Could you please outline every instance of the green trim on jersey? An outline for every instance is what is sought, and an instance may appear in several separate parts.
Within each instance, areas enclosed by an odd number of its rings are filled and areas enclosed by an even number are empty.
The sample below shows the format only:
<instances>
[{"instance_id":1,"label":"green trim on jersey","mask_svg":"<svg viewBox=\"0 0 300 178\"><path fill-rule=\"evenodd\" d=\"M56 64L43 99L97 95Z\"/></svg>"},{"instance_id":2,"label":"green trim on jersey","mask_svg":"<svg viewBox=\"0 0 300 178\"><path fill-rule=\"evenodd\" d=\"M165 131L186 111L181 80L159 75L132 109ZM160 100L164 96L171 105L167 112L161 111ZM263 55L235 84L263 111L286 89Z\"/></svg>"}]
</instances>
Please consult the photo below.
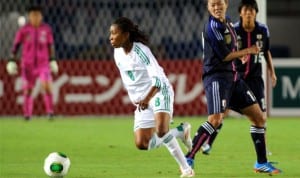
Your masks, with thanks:
<instances>
[{"instance_id":1,"label":"green trim on jersey","mask_svg":"<svg viewBox=\"0 0 300 178\"><path fill-rule=\"evenodd\" d=\"M127 71L127 74L129 78L133 81L135 81L135 77L134 76L133 71Z\"/></svg>"},{"instance_id":2,"label":"green trim on jersey","mask_svg":"<svg viewBox=\"0 0 300 178\"><path fill-rule=\"evenodd\" d=\"M152 77L155 78L155 82L154 86L158 88L161 88L161 82L159 78L157 77Z\"/></svg>"},{"instance_id":3,"label":"green trim on jersey","mask_svg":"<svg viewBox=\"0 0 300 178\"><path fill-rule=\"evenodd\" d=\"M140 58L144 64L149 65L150 63L150 61L148 57L137 44L136 46L135 44L134 49L134 50Z\"/></svg>"}]
</instances>

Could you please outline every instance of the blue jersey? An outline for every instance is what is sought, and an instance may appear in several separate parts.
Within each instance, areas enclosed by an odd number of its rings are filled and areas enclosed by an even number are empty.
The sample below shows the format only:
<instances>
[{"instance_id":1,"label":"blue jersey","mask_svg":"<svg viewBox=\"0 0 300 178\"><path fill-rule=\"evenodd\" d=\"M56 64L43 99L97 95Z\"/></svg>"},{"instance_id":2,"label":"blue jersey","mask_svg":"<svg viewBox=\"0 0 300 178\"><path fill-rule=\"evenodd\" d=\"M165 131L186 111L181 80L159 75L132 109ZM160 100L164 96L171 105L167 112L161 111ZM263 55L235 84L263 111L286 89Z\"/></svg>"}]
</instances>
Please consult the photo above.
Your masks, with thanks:
<instances>
[{"instance_id":1,"label":"blue jersey","mask_svg":"<svg viewBox=\"0 0 300 178\"><path fill-rule=\"evenodd\" d=\"M232 52L237 50L237 37L233 25L230 20L230 19L226 17L226 22L222 22L215 18L210 15L208 22L205 24L203 32L204 63L203 70L203 78L204 84L211 82L211 78L216 78L220 77L225 78L230 81L235 81L237 78L237 74L234 62L230 61L231 62L225 62L224 60L228 54Z\"/></svg>"},{"instance_id":2,"label":"blue jersey","mask_svg":"<svg viewBox=\"0 0 300 178\"><path fill-rule=\"evenodd\" d=\"M255 27L253 31L251 32L246 32L243 28L241 23L237 22L234 26L235 26L235 29L238 36L238 45L239 49L243 49L249 47L253 45L258 45L261 49L261 50L258 55L248 55L248 61L244 64L239 63L239 61L236 61L238 66L238 70L243 78L246 80L255 77L262 77L262 62L261 64L262 59L267 59L268 55L268 52L270 48L269 39L269 31L266 25L262 24L258 22L255 22Z\"/></svg>"}]
</instances>

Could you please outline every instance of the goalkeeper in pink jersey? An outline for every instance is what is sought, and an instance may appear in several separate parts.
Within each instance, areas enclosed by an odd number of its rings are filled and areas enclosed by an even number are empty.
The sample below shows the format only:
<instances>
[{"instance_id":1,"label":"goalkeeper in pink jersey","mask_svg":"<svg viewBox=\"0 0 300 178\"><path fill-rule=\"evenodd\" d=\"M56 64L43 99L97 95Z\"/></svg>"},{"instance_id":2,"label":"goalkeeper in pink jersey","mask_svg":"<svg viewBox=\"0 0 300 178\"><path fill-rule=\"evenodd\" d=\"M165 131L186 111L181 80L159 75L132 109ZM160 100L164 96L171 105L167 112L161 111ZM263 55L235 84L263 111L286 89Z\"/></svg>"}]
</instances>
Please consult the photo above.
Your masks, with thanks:
<instances>
[{"instance_id":1,"label":"goalkeeper in pink jersey","mask_svg":"<svg viewBox=\"0 0 300 178\"><path fill-rule=\"evenodd\" d=\"M51 87L52 85L52 81L51 72L56 73L58 72L58 66L55 60L54 42L51 27L45 23L43 23L43 16L41 7L35 6L31 6L28 10L29 23L20 28L16 34L13 45L11 56L7 65L7 70L10 75L17 75L16 55L21 45L22 46L21 59L21 74L22 78L23 100L23 110L24 116L26 120L30 120L31 116L32 116L33 106L32 90L34 86L37 79L40 79L41 83L46 111L49 117L52 118L53 114L53 103Z\"/></svg>"}]
</instances>

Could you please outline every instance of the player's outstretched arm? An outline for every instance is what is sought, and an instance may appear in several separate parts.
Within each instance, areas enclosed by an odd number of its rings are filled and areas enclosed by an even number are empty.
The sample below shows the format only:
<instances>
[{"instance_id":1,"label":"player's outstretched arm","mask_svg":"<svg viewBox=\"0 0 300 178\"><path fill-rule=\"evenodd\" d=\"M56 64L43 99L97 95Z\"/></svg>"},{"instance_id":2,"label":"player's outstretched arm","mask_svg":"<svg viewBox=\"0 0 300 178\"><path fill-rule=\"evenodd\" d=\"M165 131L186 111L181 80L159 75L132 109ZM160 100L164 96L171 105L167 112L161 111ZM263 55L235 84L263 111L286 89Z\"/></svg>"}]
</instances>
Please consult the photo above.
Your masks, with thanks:
<instances>
[{"instance_id":1,"label":"player's outstretched arm","mask_svg":"<svg viewBox=\"0 0 300 178\"><path fill-rule=\"evenodd\" d=\"M15 62L17 58L17 54L19 50L23 40L23 32L22 28L18 30L15 36L9 60L6 66L6 69L9 75L16 75L18 72L18 68L16 62Z\"/></svg>"}]
</instances>

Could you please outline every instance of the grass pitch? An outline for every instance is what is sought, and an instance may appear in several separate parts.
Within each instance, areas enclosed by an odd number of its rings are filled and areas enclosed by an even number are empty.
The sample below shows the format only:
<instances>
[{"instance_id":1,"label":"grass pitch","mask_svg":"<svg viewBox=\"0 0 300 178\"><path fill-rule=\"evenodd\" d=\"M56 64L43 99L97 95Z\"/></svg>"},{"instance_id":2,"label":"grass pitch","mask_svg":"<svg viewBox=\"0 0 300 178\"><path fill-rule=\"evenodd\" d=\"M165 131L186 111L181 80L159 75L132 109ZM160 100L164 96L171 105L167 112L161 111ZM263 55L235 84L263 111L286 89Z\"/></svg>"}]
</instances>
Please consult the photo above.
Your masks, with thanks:
<instances>
[{"instance_id":1,"label":"grass pitch","mask_svg":"<svg viewBox=\"0 0 300 178\"><path fill-rule=\"evenodd\" d=\"M65 178L170 178L179 177L180 173L176 163L164 147L149 152L137 150L134 145L132 128L133 122L131 118L57 118L52 122L45 119L39 118L26 122L19 118L0 118L0 178L47 178L43 171L43 162L45 158L50 152L59 151L67 154L71 160L71 165L69 173ZM210 156L206 156L199 153L195 163L195 167L196 177L203 178L227 178L240 177L244 178L269 177L268 175L256 174L251 170L256 159L254 149L249 132L249 122L244 119L234 119L230 118L225 120L223 128L217 139ZM268 160L280 162L277 166L283 170L282 175L275 175L282 178L300 178L300 119L292 118L269 118L267 139L268 149L273 153ZM192 125L194 134L200 124L204 122L204 118L176 118L174 124L170 127L174 127L183 121L189 121Z\"/></svg>"}]
</instances>

